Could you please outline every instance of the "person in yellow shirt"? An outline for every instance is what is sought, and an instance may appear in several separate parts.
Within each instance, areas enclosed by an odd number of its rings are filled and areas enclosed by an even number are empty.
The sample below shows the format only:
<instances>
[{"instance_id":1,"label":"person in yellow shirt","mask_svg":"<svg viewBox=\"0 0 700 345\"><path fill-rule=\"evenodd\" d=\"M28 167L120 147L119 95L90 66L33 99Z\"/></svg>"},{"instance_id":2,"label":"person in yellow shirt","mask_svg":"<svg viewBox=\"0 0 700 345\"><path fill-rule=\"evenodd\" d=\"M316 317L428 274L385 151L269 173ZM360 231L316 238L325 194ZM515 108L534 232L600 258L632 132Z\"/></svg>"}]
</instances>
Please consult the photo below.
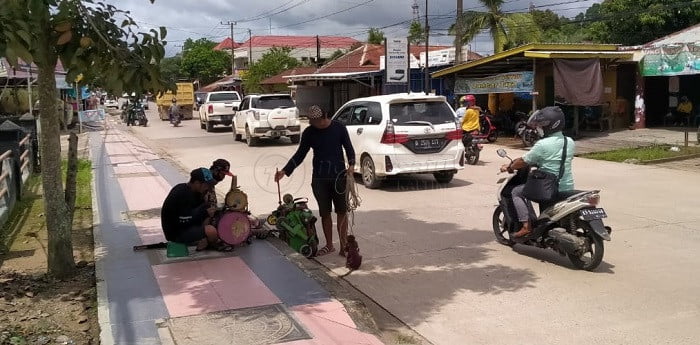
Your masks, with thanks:
<instances>
[{"instance_id":1,"label":"person in yellow shirt","mask_svg":"<svg viewBox=\"0 0 700 345\"><path fill-rule=\"evenodd\" d=\"M689 123L690 116L693 110L693 105L691 101L686 96L681 97L681 101L678 105L676 109L676 125L681 125L684 123Z\"/></svg>"},{"instance_id":2,"label":"person in yellow shirt","mask_svg":"<svg viewBox=\"0 0 700 345\"><path fill-rule=\"evenodd\" d=\"M480 131L480 115L481 109L476 104L476 100L474 95L466 95L461 98L460 102L467 108L461 123L461 127L463 131L463 138L462 140L465 147L469 145L473 139L472 132L476 131L476 132Z\"/></svg>"}]
</instances>

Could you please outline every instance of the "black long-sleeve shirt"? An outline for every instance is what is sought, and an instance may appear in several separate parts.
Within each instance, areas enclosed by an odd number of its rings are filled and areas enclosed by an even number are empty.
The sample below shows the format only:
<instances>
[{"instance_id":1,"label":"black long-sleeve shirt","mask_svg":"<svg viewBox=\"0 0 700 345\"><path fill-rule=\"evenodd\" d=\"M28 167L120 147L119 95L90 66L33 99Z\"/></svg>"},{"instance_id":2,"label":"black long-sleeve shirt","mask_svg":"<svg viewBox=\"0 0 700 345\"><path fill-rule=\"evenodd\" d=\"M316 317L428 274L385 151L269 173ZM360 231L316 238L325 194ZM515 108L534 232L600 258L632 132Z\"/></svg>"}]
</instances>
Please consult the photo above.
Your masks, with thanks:
<instances>
[{"instance_id":1,"label":"black long-sleeve shirt","mask_svg":"<svg viewBox=\"0 0 700 345\"><path fill-rule=\"evenodd\" d=\"M355 165L355 153L346 126L333 120L328 127L323 129L319 129L312 126L307 127L302 134L301 140L297 151L283 169L287 176L291 175L295 168L301 165L309 150L313 148L313 178L336 178L341 172L346 170L345 161L343 154L344 149L349 165Z\"/></svg>"},{"instance_id":2,"label":"black long-sleeve shirt","mask_svg":"<svg viewBox=\"0 0 700 345\"><path fill-rule=\"evenodd\" d=\"M207 205L202 195L191 190L187 183L182 183L177 185L170 191L163 204L161 211L161 223L166 239L171 241L177 238L178 233L193 225L202 224L207 215Z\"/></svg>"}]
</instances>

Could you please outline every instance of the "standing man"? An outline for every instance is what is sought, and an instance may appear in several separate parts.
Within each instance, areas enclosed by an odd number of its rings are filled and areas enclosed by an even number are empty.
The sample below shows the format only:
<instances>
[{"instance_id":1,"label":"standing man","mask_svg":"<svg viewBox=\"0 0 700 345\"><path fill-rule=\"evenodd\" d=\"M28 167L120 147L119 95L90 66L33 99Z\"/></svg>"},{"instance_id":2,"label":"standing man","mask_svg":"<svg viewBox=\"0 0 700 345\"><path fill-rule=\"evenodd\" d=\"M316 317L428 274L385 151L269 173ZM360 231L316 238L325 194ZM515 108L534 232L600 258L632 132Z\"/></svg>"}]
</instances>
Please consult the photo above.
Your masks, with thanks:
<instances>
[{"instance_id":1,"label":"standing man","mask_svg":"<svg viewBox=\"0 0 700 345\"><path fill-rule=\"evenodd\" d=\"M318 257L334 252L331 210L334 205L337 216L337 226L340 242L339 255L345 256L345 248L348 224L347 211L347 178L353 178L355 159L355 153L346 128L343 124L330 120L316 104L309 108L308 115L310 126L304 130L298 149L283 169L276 174L275 181L280 181L285 175L290 176L296 167L302 163L309 150L313 148L313 166L312 187L314 195L318 203L326 245L318 251ZM350 167L346 168L343 153L343 148Z\"/></svg>"},{"instance_id":2,"label":"standing man","mask_svg":"<svg viewBox=\"0 0 700 345\"><path fill-rule=\"evenodd\" d=\"M466 108L464 116L461 120L461 127L463 131L463 143L465 147L470 144L473 138L471 133L475 131L478 132L480 131L480 115L481 109L476 105L476 101L475 96L470 94L462 97L460 101Z\"/></svg>"}]
</instances>

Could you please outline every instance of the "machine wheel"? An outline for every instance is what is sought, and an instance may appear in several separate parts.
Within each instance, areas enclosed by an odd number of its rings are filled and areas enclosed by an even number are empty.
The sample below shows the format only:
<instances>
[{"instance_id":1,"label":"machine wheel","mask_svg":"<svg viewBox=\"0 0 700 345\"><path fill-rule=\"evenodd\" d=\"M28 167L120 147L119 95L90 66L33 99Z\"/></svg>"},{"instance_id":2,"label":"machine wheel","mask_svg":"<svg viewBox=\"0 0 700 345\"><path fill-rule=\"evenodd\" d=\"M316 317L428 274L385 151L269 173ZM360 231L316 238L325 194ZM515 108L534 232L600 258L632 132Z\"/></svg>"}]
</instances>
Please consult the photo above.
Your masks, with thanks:
<instances>
[{"instance_id":1,"label":"machine wheel","mask_svg":"<svg viewBox=\"0 0 700 345\"><path fill-rule=\"evenodd\" d=\"M291 138L290 139L293 144L298 144L300 141L300 135L293 135L289 137Z\"/></svg>"},{"instance_id":2,"label":"machine wheel","mask_svg":"<svg viewBox=\"0 0 700 345\"><path fill-rule=\"evenodd\" d=\"M505 222L505 217L501 206L498 206L494 211L493 218L493 230L497 241L501 244L508 246L512 246L516 243L510 239L510 233L508 232L507 225Z\"/></svg>"},{"instance_id":3,"label":"machine wheel","mask_svg":"<svg viewBox=\"0 0 700 345\"><path fill-rule=\"evenodd\" d=\"M205 128L206 132L212 132L214 127L213 123L212 123L209 121L208 120L205 124Z\"/></svg>"},{"instance_id":4,"label":"machine wheel","mask_svg":"<svg viewBox=\"0 0 700 345\"><path fill-rule=\"evenodd\" d=\"M271 225L276 225L278 220L276 216L274 214L270 214L266 219L267 223Z\"/></svg>"},{"instance_id":5,"label":"machine wheel","mask_svg":"<svg viewBox=\"0 0 700 345\"><path fill-rule=\"evenodd\" d=\"M246 136L246 140L247 144L249 147L256 146L259 144L259 138L253 137L250 134L249 127L246 126L246 131L245 129Z\"/></svg>"},{"instance_id":6,"label":"machine wheel","mask_svg":"<svg viewBox=\"0 0 700 345\"><path fill-rule=\"evenodd\" d=\"M603 239L596 235L594 233L593 229L588 228L583 230L585 230L587 234L587 239L589 243L588 251L580 255L569 253L567 253L568 258L576 268L588 271L592 271L599 266L602 261L604 253L604 248ZM587 224L582 227L588 227Z\"/></svg>"},{"instance_id":7,"label":"machine wheel","mask_svg":"<svg viewBox=\"0 0 700 345\"><path fill-rule=\"evenodd\" d=\"M311 246L307 244L305 244L300 247L299 252L302 255L307 258L312 258L313 256L313 250Z\"/></svg>"},{"instance_id":8,"label":"machine wheel","mask_svg":"<svg viewBox=\"0 0 700 345\"><path fill-rule=\"evenodd\" d=\"M433 174L437 182L441 184L447 184L451 182L454 176L454 172L442 171L441 172L437 172Z\"/></svg>"},{"instance_id":9,"label":"machine wheel","mask_svg":"<svg viewBox=\"0 0 700 345\"><path fill-rule=\"evenodd\" d=\"M372 159L368 156L364 156L361 162L362 166L361 171L362 175L362 179L365 186L370 189L376 189L380 187L382 180L377 177L375 167Z\"/></svg>"}]
</instances>

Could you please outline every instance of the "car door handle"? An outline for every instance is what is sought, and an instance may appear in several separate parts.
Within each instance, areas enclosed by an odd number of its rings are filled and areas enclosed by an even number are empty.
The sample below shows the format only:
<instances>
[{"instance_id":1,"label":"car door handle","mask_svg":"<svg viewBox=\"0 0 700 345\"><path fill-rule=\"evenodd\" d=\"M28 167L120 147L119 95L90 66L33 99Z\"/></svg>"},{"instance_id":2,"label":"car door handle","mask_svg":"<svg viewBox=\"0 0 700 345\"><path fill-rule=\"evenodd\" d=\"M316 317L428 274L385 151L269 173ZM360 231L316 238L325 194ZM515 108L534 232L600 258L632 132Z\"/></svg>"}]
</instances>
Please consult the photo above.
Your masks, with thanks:
<instances>
[{"instance_id":1,"label":"car door handle","mask_svg":"<svg viewBox=\"0 0 700 345\"><path fill-rule=\"evenodd\" d=\"M363 128L358 128L357 130L357 134L360 135L363 133Z\"/></svg>"}]
</instances>

